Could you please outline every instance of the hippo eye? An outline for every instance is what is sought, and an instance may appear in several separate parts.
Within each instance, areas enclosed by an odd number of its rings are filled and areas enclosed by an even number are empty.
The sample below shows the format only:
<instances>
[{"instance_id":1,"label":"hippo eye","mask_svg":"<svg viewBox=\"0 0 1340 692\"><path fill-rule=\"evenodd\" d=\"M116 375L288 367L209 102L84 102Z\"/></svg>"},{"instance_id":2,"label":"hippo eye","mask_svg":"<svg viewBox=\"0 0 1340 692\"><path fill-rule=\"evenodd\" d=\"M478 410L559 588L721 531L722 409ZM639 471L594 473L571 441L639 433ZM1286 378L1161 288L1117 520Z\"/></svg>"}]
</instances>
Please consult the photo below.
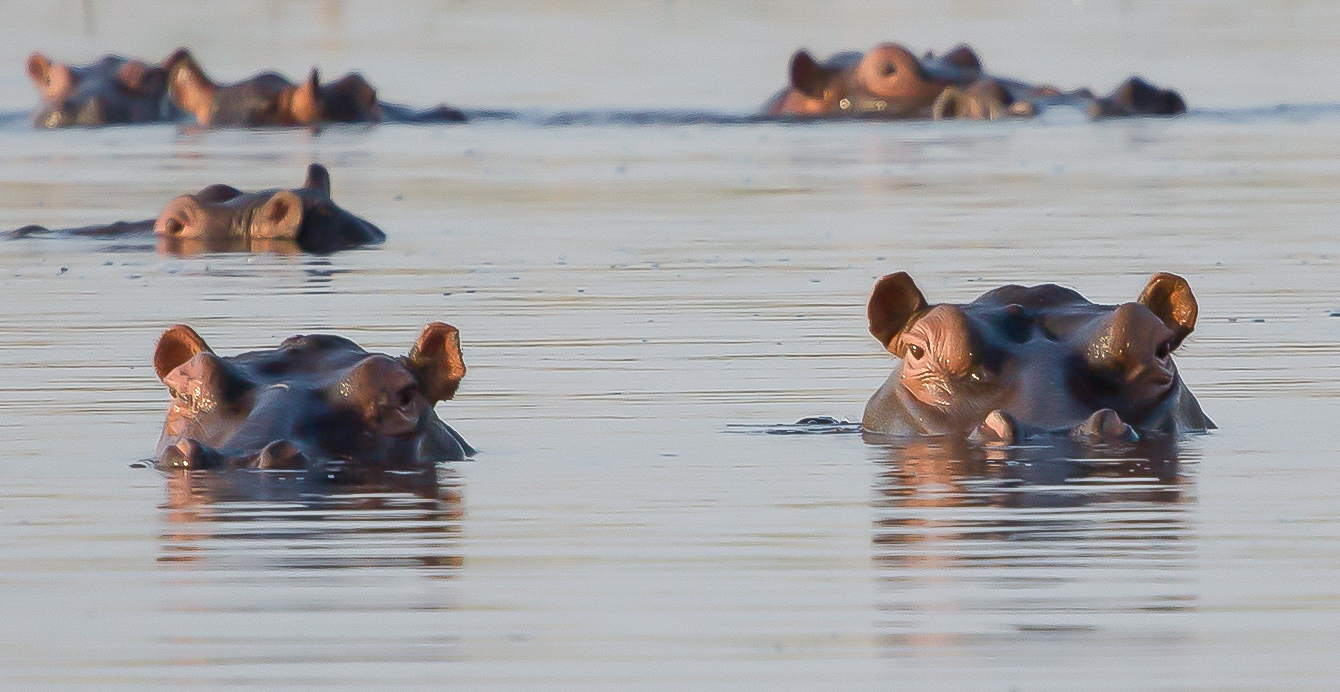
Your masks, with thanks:
<instances>
[{"instance_id":1,"label":"hippo eye","mask_svg":"<svg viewBox=\"0 0 1340 692\"><path fill-rule=\"evenodd\" d=\"M908 354L912 356L913 359L921 359L925 354L925 350L920 346L913 344L909 344L907 348Z\"/></svg>"},{"instance_id":2,"label":"hippo eye","mask_svg":"<svg viewBox=\"0 0 1340 692\"><path fill-rule=\"evenodd\" d=\"M409 385L398 391L394 399L396 405L400 407L406 407L410 405L418 392L418 387L415 385Z\"/></svg>"}]
</instances>

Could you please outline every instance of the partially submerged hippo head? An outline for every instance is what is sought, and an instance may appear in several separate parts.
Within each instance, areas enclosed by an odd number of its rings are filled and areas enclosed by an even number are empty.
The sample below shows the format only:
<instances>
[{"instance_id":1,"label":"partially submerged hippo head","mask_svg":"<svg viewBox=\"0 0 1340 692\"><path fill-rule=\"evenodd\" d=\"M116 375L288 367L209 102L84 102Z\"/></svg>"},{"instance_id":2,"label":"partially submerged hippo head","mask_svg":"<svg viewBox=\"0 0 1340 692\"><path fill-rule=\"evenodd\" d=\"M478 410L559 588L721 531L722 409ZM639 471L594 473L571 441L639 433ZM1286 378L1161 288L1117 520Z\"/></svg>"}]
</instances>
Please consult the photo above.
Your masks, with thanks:
<instances>
[{"instance_id":1,"label":"partially submerged hippo head","mask_svg":"<svg viewBox=\"0 0 1340 692\"><path fill-rule=\"evenodd\" d=\"M435 403L452 398L465 374L457 329L444 323L430 323L406 357L369 353L347 339L330 335L291 336L276 349L219 358L190 326L176 325L161 335L152 361L157 374L173 396L155 455L160 468L218 468L293 469L331 471L430 469L435 462L464 459L475 451L434 413Z\"/></svg>"},{"instance_id":2,"label":"partially submerged hippo head","mask_svg":"<svg viewBox=\"0 0 1340 692\"><path fill-rule=\"evenodd\" d=\"M73 66L53 60L36 51L28 57L27 72L41 95L41 103L34 115L34 124L39 127L52 128L75 126L94 126L153 122L174 119L179 114L167 98L167 74L177 64L191 59L186 49L179 49L157 66L116 55L108 55L89 65Z\"/></svg>"},{"instance_id":3,"label":"partially submerged hippo head","mask_svg":"<svg viewBox=\"0 0 1340 692\"><path fill-rule=\"evenodd\" d=\"M1096 305L1070 289L1051 284L1029 287L1009 285L988 292L969 304L929 304L907 273L896 273L879 279L867 305L871 332L892 353L902 359L897 369L867 403L862 426L867 433L894 435L967 435L983 443L1010 444L1027 438L1066 435L1091 443L1131 442L1148 433L1180 434L1214 427L1179 376L1171 355L1195 326L1198 305L1185 279L1171 274L1155 274L1136 302L1119 305Z\"/></svg>"},{"instance_id":4,"label":"partially submerged hippo head","mask_svg":"<svg viewBox=\"0 0 1340 692\"><path fill-rule=\"evenodd\" d=\"M168 242L191 241L218 249L236 249L254 242L283 241L294 243L303 250L322 252L384 241L385 236L376 226L342 209L332 201L329 173L323 165L314 163L309 166L304 186L294 189L278 189L246 193L224 184L211 185L193 194L182 195L169 203L154 224L154 232Z\"/></svg>"},{"instance_id":5,"label":"partially submerged hippo head","mask_svg":"<svg viewBox=\"0 0 1340 692\"><path fill-rule=\"evenodd\" d=\"M804 50L796 51L791 60L789 86L775 97L764 110L769 116L897 118L927 117L931 106L943 90L950 85L970 83L981 75L981 64L974 52L968 46L959 46L942 56L927 55L920 59L901 45L886 42L865 53L847 52L839 53L821 62Z\"/></svg>"},{"instance_id":6,"label":"partially submerged hippo head","mask_svg":"<svg viewBox=\"0 0 1340 692\"><path fill-rule=\"evenodd\" d=\"M202 127L222 126L264 127L269 126L310 126L328 122L345 123L379 122L383 115L375 90L360 74L352 73L332 83L322 84L315 68L302 84L296 84L273 72L262 73L232 84L217 84L206 75L195 60L187 59L173 65L167 77L169 95L174 105L193 116Z\"/></svg>"}]
</instances>

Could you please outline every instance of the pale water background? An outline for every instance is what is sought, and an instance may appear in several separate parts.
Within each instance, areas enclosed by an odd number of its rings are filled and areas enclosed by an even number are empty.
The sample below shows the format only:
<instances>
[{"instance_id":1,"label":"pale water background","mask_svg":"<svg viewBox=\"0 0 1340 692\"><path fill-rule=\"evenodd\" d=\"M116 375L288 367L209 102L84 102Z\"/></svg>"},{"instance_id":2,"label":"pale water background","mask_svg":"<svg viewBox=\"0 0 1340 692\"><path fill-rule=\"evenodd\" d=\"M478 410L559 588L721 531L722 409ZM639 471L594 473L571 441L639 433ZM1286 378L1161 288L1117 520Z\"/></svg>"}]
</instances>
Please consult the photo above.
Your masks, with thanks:
<instances>
[{"instance_id":1,"label":"pale water background","mask_svg":"<svg viewBox=\"0 0 1340 692\"><path fill-rule=\"evenodd\" d=\"M0 3L0 109L17 114L0 131L0 228L150 218L172 195L222 181L245 189L297 184L313 159L331 167L337 201L386 230L385 246L331 256L160 256L144 241L9 240L0 249L0 689L518 689L1319 690L1340 688L1340 356L1337 281L1340 223L1340 4L1329 2L403 2L88 2ZM887 450L851 437L732 434L727 424L784 422L819 413L855 418L892 365L865 330L864 301L876 276L909 269L932 300L967 300L998 283L1060 281L1103 303L1132 300L1155 270L1186 275L1200 300L1201 323L1177 356L1181 371L1221 430L1180 445L1180 465L973 465L932 449ZM81 62L109 49L154 59L185 43L217 78L235 79L261 69L362 69L390 100L537 111L662 107L747 113L780 86L791 50L865 48L883 39L934 49L969 40L997 72L1107 91L1130 71L1182 90L1194 111L1182 119L1091 122L1062 113L1037 122L541 127L528 121L273 132L189 132L170 126L34 133L18 114L35 102L21 63L33 48ZM171 323L190 322L221 354L272 346L295 332L340 332L372 350L403 353L430 319L459 326L470 371L457 399L438 408L482 453L444 468L438 492L219 497L130 464L151 454L167 399L149 364L155 337Z\"/></svg>"}]
</instances>

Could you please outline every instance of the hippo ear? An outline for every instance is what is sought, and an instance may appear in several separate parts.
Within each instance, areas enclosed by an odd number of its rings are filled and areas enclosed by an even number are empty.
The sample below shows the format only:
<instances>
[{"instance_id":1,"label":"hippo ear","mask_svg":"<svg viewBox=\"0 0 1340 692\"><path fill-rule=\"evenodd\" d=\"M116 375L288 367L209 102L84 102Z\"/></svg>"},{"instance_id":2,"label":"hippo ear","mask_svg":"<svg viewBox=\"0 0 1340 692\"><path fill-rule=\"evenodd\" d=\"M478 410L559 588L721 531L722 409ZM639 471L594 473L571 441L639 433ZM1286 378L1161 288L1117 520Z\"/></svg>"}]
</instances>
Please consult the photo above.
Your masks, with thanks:
<instances>
[{"instance_id":1,"label":"hippo ear","mask_svg":"<svg viewBox=\"0 0 1340 692\"><path fill-rule=\"evenodd\" d=\"M1186 280L1179 276L1168 273L1160 273L1153 276L1139 297L1138 302L1144 305L1170 329L1175 333L1171 346L1174 350L1194 329L1198 311L1197 302Z\"/></svg>"},{"instance_id":2,"label":"hippo ear","mask_svg":"<svg viewBox=\"0 0 1340 692\"><path fill-rule=\"evenodd\" d=\"M871 333L890 351L901 357L901 348L896 339L916 317L928 307L928 303L909 275L904 271L882 277L876 284L868 303L868 315Z\"/></svg>"},{"instance_id":3,"label":"hippo ear","mask_svg":"<svg viewBox=\"0 0 1340 692\"><path fill-rule=\"evenodd\" d=\"M434 403L452 398L465 374L466 369L461 352L458 329L445 323L435 322L426 326L406 358L407 365L419 378L428 399Z\"/></svg>"},{"instance_id":4,"label":"hippo ear","mask_svg":"<svg viewBox=\"0 0 1340 692\"><path fill-rule=\"evenodd\" d=\"M320 83L318 70L314 67L309 74L308 79L294 91L290 104L290 116L293 122L300 125L310 125L321 120L321 111L320 102L322 89Z\"/></svg>"},{"instance_id":5,"label":"hippo ear","mask_svg":"<svg viewBox=\"0 0 1340 692\"><path fill-rule=\"evenodd\" d=\"M965 44L959 44L942 56L940 60L946 64L954 66L967 71L979 72L983 69L979 58L971 48Z\"/></svg>"},{"instance_id":6,"label":"hippo ear","mask_svg":"<svg viewBox=\"0 0 1340 692\"><path fill-rule=\"evenodd\" d=\"M168 91L170 99L178 108L193 115L200 125L206 126L210 124L216 86L206 75L189 53L181 50L180 54L175 53L169 59L173 61L168 67Z\"/></svg>"},{"instance_id":7,"label":"hippo ear","mask_svg":"<svg viewBox=\"0 0 1340 692\"><path fill-rule=\"evenodd\" d=\"M303 200L291 190L277 190L255 213L249 235L253 238L296 240L300 232L304 214Z\"/></svg>"},{"instance_id":8,"label":"hippo ear","mask_svg":"<svg viewBox=\"0 0 1340 692\"><path fill-rule=\"evenodd\" d=\"M165 331L158 341L153 358L154 368L160 380L164 380L174 369L201 353L213 353L210 348L203 339L188 325L178 324Z\"/></svg>"},{"instance_id":9,"label":"hippo ear","mask_svg":"<svg viewBox=\"0 0 1340 692\"><path fill-rule=\"evenodd\" d=\"M41 90L45 90L50 82L50 74L52 66L52 61L40 52L34 52L27 58L27 71L34 84Z\"/></svg>"},{"instance_id":10,"label":"hippo ear","mask_svg":"<svg viewBox=\"0 0 1340 692\"><path fill-rule=\"evenodd\" d=\"M311 163L308 168L306 180L304 184L304 188L319 191L328 198L331 193L331 185L329 172L324 165L317 163Z\"/></svg>"},{"instance_id":11,"label":"hippo ear","mask_svg":"<svg viewBox=\"0 0 1340 692\"><path fill-rule=\"evenodd\" d=\"M793 55L790 67L791 87L810 98L821 98L831 78L831 72L818 63L808 51L801 49Z\"/></svg>"}]
</instances>

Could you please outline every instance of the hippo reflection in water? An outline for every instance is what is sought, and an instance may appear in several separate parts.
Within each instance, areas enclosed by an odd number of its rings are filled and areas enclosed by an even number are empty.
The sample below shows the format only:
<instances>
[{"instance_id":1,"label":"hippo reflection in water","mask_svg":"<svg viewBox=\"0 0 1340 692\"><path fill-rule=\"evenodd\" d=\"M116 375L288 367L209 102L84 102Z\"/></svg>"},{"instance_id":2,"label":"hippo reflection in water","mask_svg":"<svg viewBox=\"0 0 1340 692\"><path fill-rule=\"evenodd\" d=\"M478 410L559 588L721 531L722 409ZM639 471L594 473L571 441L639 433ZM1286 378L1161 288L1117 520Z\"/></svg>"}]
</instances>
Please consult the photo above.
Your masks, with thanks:
<instances>
[{"instance_id":1,"label":"hippo reflection in water","mask_svg":"<svg viewBox=\"0 0 1340 692\"><path fill-rule=\"evenodd\" d=\"M175 120L182 114L168 99L167 76L174 66L191 58L186 49L179 49L157 65L117 55L108 55L88 65L74 66L52 60L41 53L32 53L27 60L27 73L40 93L41 103L34 114L33 123L39 127L51 128L146 123Z\"/></svg>"},{"instance_id":2,"label":"hippo reflection in water","mask_svg":"<svg viewBox=\"0 0 1340 692\"><path fill-rule=\"evenodd\" d=\"M172 254L189 254L195 251L288 251L327 252L383 242L386 236L376 226L336 205L331 198L330 175L325 167L314 163L309 166L304 186L292 189L275 189L246 193L224 184L210 185L195 193L180 196L168 203L157 219L77 228L52 230L39 226L28 226L9 232L10 237L54 235L99 236L118 236L151 231L159 237L161 249Z\"/></svg>"},{"instance_id":3,"label":"hippo reflection in water","mask_svg":"<svg viewBox=\"0 0 1340 692\"><path fill-rule=\"evenodd\" d=\"M1083 107L1091 117L1181 114L1187 109L1177 92L1159 88L1133 76L1107 96L1097 97L1087 89L1065 92L1050 86L1032 84L986 74L975 52L963 44L940 56L929 53L920 58L901 45L886 42L865 53L841 52L821 62L804 50L796 51L790 63L790 84L765 105L764 114L772 117L895 119L992 119L1035 115L1040 110L1056 104Z\"/></svg>"},{"instance_id":4,"label":"hippo reflection in water","mask_svg":"<svg viewBox=\"0 0 1340 692\"><path fill-rule=\"evenodd\" d=\"M382 470L422 470L442 461L461 460L475 451L434 413L434 404L453 397L465 372L457 329L444 323L430 323L405 357L369 353L348 339L327 335L292 336L275 349L219 358L190 326L176 325L161 335L153 358L154 370L173 396L155 455L160 468L230 468L314 470L331 473Z\"/></svg>"},{"instance_id":5,"label":"hippo reflection in water","mask_svg":"<svg viewBox=\"0 0 1340 692\"><path fill-rule=\"evenodd\" d=\"M963 435L982 443L1008 445L1031 438L1067 436L1089 444L1128 443L1150 434L1171 436L1215 428L1179 376L1171 354L1194 329L1198 308L1188 283L1180 277L1164 273L1153 276L1136 302L1119 305L1097 305L1070 289L1051 284L1029 287L1009 285L990 291L969 304L929 304L908 274L899 272L879 279L868 304L870 332L902 362L867 404L861 427L869 435Z\"/></svg>"}]
</instances>

